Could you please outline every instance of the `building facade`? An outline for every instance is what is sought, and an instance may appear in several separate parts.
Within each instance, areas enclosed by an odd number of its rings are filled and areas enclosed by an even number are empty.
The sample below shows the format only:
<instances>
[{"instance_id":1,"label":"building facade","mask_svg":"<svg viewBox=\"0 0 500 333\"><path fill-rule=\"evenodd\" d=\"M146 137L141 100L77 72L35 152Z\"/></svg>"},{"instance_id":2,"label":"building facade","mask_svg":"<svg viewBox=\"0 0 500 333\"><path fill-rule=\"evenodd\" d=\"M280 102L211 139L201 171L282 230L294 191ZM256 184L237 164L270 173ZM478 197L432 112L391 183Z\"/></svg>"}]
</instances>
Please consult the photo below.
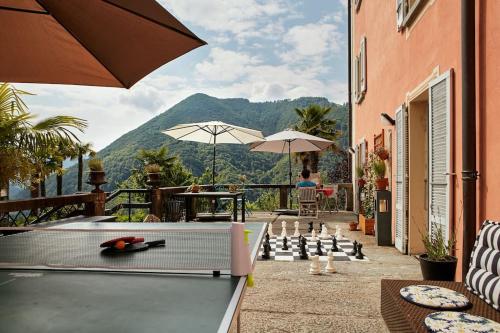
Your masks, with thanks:
<instances>
[{"instance_id":1,"label":"building facade","mask_svg":"<svg viewBox=\"0 0 500 333\"><path fill-rule=\"evenodd\" d=\"M462 106L461 9L459 0L351 0L352 126L352 142L355 153L354 166L364 166L370 151L382 146L390 153L386 164L390 190L392 194L392 230L394 244L400 252L414 255L424 252L421 235L441 225L447 238L456 238L455 255L462 261L463 238L462 147L462 130L475 124L462 125ZM500 220L500 129L496 127L500 119L500 113L497 109L500 102L500 0L476 0L475 4L476 64L476 160L478 173L476 204L476 232L484 219ZM457 280L462 275L460 262L457 271Z\"/></svg>"}]
</instances>

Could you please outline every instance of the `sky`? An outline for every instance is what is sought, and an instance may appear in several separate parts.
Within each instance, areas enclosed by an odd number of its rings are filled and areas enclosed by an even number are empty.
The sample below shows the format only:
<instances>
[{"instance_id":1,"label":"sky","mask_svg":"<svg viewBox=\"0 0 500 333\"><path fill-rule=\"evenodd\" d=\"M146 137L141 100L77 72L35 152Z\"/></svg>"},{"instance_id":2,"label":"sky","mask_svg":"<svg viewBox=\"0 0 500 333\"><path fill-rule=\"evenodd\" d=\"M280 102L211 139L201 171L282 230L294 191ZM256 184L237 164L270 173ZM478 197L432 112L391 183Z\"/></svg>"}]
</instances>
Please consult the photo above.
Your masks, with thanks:
<instances>
[{"instance_id":1,"label":"sky","mask_svg":"<svg viewBox=\"0 0 500 333\"><path fill-rule=\"evenodd\" d=\"M203 93L220 98L246 98L253 102L293 99L305 96L325 97L334 102L343 103L347 100L347 0L158 0L162 5L199 37L209 43L169 63L145 77L130 89L55 85L14 84L19 88L35 94L26 98L29 109L41 118L60 114L76 116L88 120L89 126L80 137L82 141L92 143L98 151L126 133L195 93Z\"/></svg>"}]
</instances>

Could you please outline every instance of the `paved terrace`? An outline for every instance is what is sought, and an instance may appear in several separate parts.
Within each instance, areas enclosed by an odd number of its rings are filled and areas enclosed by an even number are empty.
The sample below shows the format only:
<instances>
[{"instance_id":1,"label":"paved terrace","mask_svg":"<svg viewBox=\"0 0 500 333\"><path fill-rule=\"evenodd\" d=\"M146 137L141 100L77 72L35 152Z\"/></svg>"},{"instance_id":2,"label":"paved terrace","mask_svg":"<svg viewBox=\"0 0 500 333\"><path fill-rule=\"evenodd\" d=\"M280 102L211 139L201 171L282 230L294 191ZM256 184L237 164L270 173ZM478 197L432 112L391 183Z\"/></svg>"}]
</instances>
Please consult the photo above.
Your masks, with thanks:
<instances>
[{"instance_id":1,"label":"paved terrace","mask_svg":"<svg viewBox=\"0 0 500 333\"><path fill-rule=\"evenodd\" d=\"M394 247L380 247L375 245L375 237L365 236L359 232L350 232L348 222L357 219L352 213L341 212L332 214L324 213L314 222L317 230L320 221L326 223L330 233L334 232L336 225L341 225L345 236L352 240L357 240L363 242L363 251L369 258L370 262L334 262L337 273L315 276L308 273L310 261L287 262L265 261L258 261L254 272L255 288L248 288L242 307L241 332L388 332L380 313L380 281L384 278L421 279L420 267L417 260L413 257L400 254ZM293 222L298 218L291 216L278 216L267 213L256 212L246 222L259 221L273 222L274 232L278 234L281 232L281 221L288 221L288 231L292 233L294 229ZM309 219L303 218L300 225L301 231L306 232Z\"/></svg>"}]
</instances>

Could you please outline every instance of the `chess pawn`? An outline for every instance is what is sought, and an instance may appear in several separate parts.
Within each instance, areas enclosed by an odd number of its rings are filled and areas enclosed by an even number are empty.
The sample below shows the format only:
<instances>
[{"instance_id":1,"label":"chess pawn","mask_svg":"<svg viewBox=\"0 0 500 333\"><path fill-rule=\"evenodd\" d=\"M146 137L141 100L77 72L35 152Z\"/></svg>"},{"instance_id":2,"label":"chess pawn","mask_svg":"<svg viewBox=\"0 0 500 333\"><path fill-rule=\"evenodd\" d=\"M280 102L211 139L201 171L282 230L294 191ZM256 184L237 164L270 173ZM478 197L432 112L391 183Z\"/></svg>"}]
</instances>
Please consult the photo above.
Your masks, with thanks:
<instances>
[{"instance_id":1,"label":"chess pawn","mask_svg":"<svg viewBox=\"0 0 500 333\"><path fill-rule=\"evenodd\" d=\"M336 226L336 231L335 236L337 239L341 239L342 237L341 232L341 228L338 226Z\"/></svg>"},{"instance_id":2,"label":"chess pawn","mask_svg":"<svg viewBox=\"0 0 500 333\"><path fill-rule=\"evenodd\" d=\"M326 264L325 271L327 273L335 273L336 271L333 265L333 261L334 257L332 252L329 252L328 255L327 266Z\"/></svg>"},{"instance_id":3,"label":"chess pawn","mask_svg":"<svg viewBox=\"0 0 500 333\"><path fill-rule=\"evenodd\" d=\"M317 241L317 246L315 254L319 256L323 256L324 254L321 247L322 245L320 240Z\"/></svg>"},{"instance_id":4,"label":"chess pawn","mask_svg":"<svg viewBox=\"0 0 500 333\"><path fill-rule=\"evenodd\" d=\"M286 251L287 250L289 249L287 242L287 237L283 237L283 240L282 249Z\"/></svg>"},{"instance_id":5,"label":"chess pawn","mask_svg":"<svg viewBox=\"0 0 500 333\"><path fill-rule=\"evenodd\" d=\"M282 231L281 235L282 237L286 237L287 236L286 225L287 224L286 221L282 221Z\"/></svg>"},{"instance_id":6,"label":"chess pawn","mask_svg":"<svg viewBox=\"0 0 500 333\"><path fill-rule=\"evenodd\" d=\"M363 245L360 243L358 243L357 246L357 253L355 257L355 258L359 260L363 260L364 258L364 254L362 253L362 249Z\"/></svg>"},{"instance_id":7,"label":"chess pawn","mask_svg":"<svg viewBox=\"0 0 500 333\"><path fill-rule=\"evenodd\" d=\"M309 227L308 228L308 233L310 233L314 230L313 226L313 222L308 222Z\"/></svg>"},{"instance_id":8,"label":"chess pawn","mask_svg":"<svg viewBox=\"0 0 500 333\"><path fill-rule=\"evenodd\" d=\"M272 229L272 223L269 223L268 226L268 230L267 232L270 237L274 237L275 236Z\"/></svg>"},{"instance_id":9,"label":"chess pawn","mask_svg":"<svg viewBox=\"0 0 500 333\"><path fill-rule=\"evenodd\" d=\"M263 250L261 258L264 260L266 260L270 259L270 253L271 247L268 241L265 241L263 245Z\"/></svg>"},{"instance_id":10,"label":"chess pawn","mask_svg":"<svg viewBox=\"0 0 500 333\"><path fill-rule=\"evenodd\" d=\"M321 270L319 262L319 256L312 256L311 258L311 262L309 272L309 274L316 275L317 275L321 274Z\"/></svg>"},{"instance_id":11,"label":"chess pawn","mask_svg":"<svg viewBox=\"0 0 500 333\"><path fill-rule=\"evenodd\" d=\"M317 239L316 235L316 231L313 229L311 232L311 239L312 241L316 241Z\"/></svg>"},{"instance_id":12,"label":"chess pawn","mask_svg":"<svg viewBox=\"0 0 500 333\"><path fill-rule=\"evenodd\" d=\"M325 238L323 239L329 238L328 232L327 228L325 224L322 225L321 236L320 234L321 238Z\"/></svg>"},{"instance_id":13,"label":"chess pawn","mask_svg":"<svg viewBox=\"0 0 500 333\"><path fill-rule=\"evenodd\" d=\"M357 241L354 241L353 244L353 248L351 252L348 254L351 256L355 256L357 252L357 243L358 245Z\"/></svg>"},{"instance_id":14,"label":"chess pawn","mask_svg":"<svg viewBox=\"0 0 500 333\"><path fill-rule=\"evenodd\" d=\"M294 223L295 229L293 236L295 237L299 237L300 236L299 227L299 221L295 221Z\"/></svg>"}]
</instances>

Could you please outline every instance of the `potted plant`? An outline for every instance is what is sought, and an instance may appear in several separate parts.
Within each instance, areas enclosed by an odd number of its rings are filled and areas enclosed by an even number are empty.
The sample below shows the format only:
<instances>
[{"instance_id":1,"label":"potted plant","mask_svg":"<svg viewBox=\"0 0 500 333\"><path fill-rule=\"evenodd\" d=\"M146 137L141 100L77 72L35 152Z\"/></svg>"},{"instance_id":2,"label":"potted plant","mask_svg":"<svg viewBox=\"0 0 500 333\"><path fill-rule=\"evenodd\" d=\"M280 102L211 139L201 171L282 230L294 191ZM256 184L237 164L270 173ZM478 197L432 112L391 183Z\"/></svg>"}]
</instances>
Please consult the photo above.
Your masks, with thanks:
<instances>
[{"instance_id":1,"label":"potted plant","mask_svg":"<svg viewBox=\"0 0 500 333\"><path fill-rule=\"evenodd\" d=\"M382 161L388 160L389 158L389 152L383 147L381 147L377 149L375 153Z\"/></svg>"},{"instance_id":2,"label":"potted plant","mask_svg":"<svg viewBox=\"0 0 500 333\"><path fill-rule=\"evenodd\" d=\"M228 191L231 193L233 193L237 192L238 188L238 185L234 184L230 184L228 187Z\"/></svg>"},{"instance_id":3,"label":"potted plant","mask_svg":"<svg viewBox=\"0 0 500 333\"><path fill-rule=\"evenodd\" d=\"M101 185L106 183L105 178L104 180L105 174L103 165L103 161L101 159L93 158L88 161L89 175L87 184L88 183L92 185Z\"/></svg>"},{"instance_id":4,"label":"potted plant","mask_svg":"<svg viewBox=\"0 0 500 333\"><path fill-rule=\"evenodd\" d=\"M161 168L158 164L149 164L144 167L146 174L147 172L148 179L148 183L153 184L160 184Z\"/></svg>"},{"instance_id":5,"label":"potted plant","mask_svg":"<svg viewBox=\"0 0 500 333\"><path fill-rule=\"evenodd\" d=\"M356 169L356 175L358 179L358 185L359 187L363 187L364 186L366 182L363 177L364 177L364 170L361 166L357 166Z\"/></svg>"},{"instance_id":6,"label":"potted plant","mask_svg":"<svg viewBox=\"0 0 500 333\"><path fill-rule=\"evenodd\" d=\"M372 166L373 172L376 178L375 181L376 186L377 190L384 190L387 188L388 184L388 180L385 176L386 170L386 166L384 161L379 159L380 160L374 160Z\"/></svg>"},{"instance_id":7,"label":"potted plant","mask_svg":"<svg viewBox=\"0 0 500 333\"><path fill-rule=\"evenodd\" d=\"M419 259L421 270L424 280L454 281L455 274L457 263L457 257L451 255L455 242L453 237L446 241L444 233L441 224L436 223L432 223L432 230L422 235L422 239L426 251L427 252L419 256Z\"/></svg>"},{"instance_id":8,"label":"potted plant","mask_svg":"<svg viewBox=\"0 0 500 333\"><path fill-rule=\"evenodd\" d=\"M352 231L357 231L358 229L357 230L358 226L358 222L356 221L353 221L349 222L349 230Z\"/></svg>"},{"instance_id":9,"label":"potted plant","mask_svg":"<svg viewBox=\"0 0 500 333\"><path fill-rule=\"evenodd\" d=\"M194 183L187 189L192 193L199 193L200 191L200 186L198 184Z\"/></svg>"}]
</instances>

